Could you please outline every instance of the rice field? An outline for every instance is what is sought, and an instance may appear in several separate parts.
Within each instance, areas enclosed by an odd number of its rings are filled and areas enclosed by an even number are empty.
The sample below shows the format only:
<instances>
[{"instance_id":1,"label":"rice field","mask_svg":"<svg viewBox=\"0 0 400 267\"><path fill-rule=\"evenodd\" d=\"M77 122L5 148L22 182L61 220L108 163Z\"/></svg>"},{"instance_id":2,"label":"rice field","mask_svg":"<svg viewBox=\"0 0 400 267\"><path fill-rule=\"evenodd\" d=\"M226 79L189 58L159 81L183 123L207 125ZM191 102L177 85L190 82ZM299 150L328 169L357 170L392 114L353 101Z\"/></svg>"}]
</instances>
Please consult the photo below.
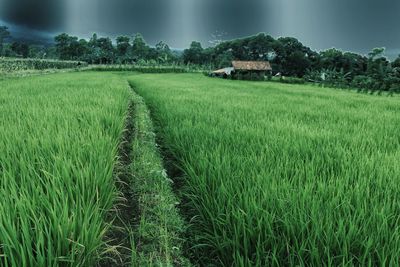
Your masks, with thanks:
<instances>
[{"instance_id":1,"label":"rice field","mask_svg":"<svg viewBox=\"0 0 400 267\"><path fill-rule=\"evenodd\" d=\"M191 223L188 244L193 261L203 266L398 266L400 256L400 97L379 97L304 85L286 85L282 84L219 80L192 74L152 75L145 74L130 78L131 86L143 97L150 109L157 130L158 138L167 154L172 155L183 174L183 185L180 189L180 195L186 202L183 209Z\"/></svg>"},{"instance_id":2,"label":"rice field","mask_svg":"<svg viewBox=\"0 0 400 267\"><path fill-rule=\"evenodd\" d=\"M233 81L209 78L199 74L137 74L102 72L79 72L20 78L10 77L0 80L0 266L121 266L281 266L398 266L400 256L400 118L400 97L375 96L306 85L292 85L269 82ZM160 145L165 158L163 163L155 139ZM128 148L129 153L120 158L121 148ZM119 212L125 221L116 223ZM133 94L128 82L138 95ZM171 170L169 177L164 168ZM109 240L115 236L122 240ZM171 192L174 185L176 196ZM124 226L113 234L120 225Z\"/></svg>"},{"instance_id":3,"label":"rice field","mask_svg":"<svg viewBox=\"0 0 400 267\"><path fill-rule=\"evenodd\" d=\"M125 117L131 94L126 82L117 76L105 73L74 73L22 78L18 79L10 78L0 82L0 266L94 266L105 256L108 249L105 236L110 227L106 217L119 195L113 175L114 165L117 159L117 150L124 126Z\"/></svg>"}]
</instances>

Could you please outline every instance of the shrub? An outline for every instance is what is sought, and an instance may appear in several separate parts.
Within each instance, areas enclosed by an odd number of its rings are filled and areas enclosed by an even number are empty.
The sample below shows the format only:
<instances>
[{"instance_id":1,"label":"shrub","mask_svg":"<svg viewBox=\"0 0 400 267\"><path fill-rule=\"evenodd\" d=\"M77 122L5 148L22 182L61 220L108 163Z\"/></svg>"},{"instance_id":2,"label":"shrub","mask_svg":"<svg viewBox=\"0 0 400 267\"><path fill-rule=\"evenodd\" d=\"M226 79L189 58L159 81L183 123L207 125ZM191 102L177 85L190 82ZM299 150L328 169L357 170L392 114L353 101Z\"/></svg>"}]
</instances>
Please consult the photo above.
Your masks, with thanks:
<instances>
[{"instance_id":1,"label":"shrub","mask_svg":"<svg viewBox=\"0 0 400 267\"><path fill-rule=\"evenodd\" d=\"M158 66L148 66L138 65L134 64L136 65L101 65L91 68L92 70L101 71L131 71L145 73L186 73L199 72L204 73L204 70L190 67L191 66L177 66L179 65L165 66L160 65Z\"/></svg>"},{"instance_id":2,"label":"shrub","mask_svg":"<svg viewBox=\"0 0 400 267\"><path fill-rule=\"evenodd\" d=\"M279 80L281 83L294 84L304 84L305 82L305 80L301 78L291 77L281 77L281 79Z\"/></svg>"},{"instance_id":3,"label":"shrub","mask_svg":"<svg viewBox=\"0 0 400 267\"><path fill-rule=\"evenodd\" d=\"M70 61L51 60L33 59L20 59L4 58L0 58L0 71L9 72L13 72L29 70L35 70L58 69L69 69L87 67L88 65L86 62Z\"/></svg>"}]
</instances>

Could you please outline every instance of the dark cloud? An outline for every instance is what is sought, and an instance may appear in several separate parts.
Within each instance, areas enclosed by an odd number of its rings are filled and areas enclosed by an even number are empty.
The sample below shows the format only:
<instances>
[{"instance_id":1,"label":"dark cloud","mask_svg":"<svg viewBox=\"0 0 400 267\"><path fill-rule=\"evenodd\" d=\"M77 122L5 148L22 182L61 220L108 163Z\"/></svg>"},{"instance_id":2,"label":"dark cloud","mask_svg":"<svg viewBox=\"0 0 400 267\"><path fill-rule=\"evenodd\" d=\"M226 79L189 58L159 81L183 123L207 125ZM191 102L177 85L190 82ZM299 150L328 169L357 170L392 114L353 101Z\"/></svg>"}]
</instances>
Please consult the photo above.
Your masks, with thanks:
<instances>
[{"instance_id":1,"label":"dark cloud","mask_svg":"<svg viewBox=\"0 0 400 267\"><path fill-rule=\"evenodd\" d=\"M64 23L63 12L64 0L0 0L0 19L23 26L27 26L33 29L49 30L60 29Z\"/></svg>"},{"instance_id":2,"label":"dark cloud","mask_svg":"<svg viewBox=\"0 0 400 267\"><path fill-rule=\"evenodd\" d=\"M217 29L226 32L229 37L234 37L246 35L252 33L264 32L272 30L274 21L273 18L273 7L268 0L245 0L247 1L237 0L226 1L222 0L202 0L202 13L204 14L207 31L211 32Z\"/></svg>"},{"instance_id":3,"label":"dark cloud","mask_svg":"<svg viewBox=\"0 0 400 267\"><path fill-rule=\"evenodd\" d=\"M364 53L374 47L381 46L385 46L390 49L397 47L400 48L400 35L398 29L400 9L400 1L394 0L383 0L379 1L373 0L303 0L299 1L287 0L280 0L283 15L280 21L281 27L279 27L282 35L293 35L298 37L306 43L316 49L325 49L331 47L335 47L347 50L353 50Z\"/></svg>"},{"instance_id":4,"label":"dark cloud","mask_svg":"<svg viewBox=\"0 0 400 267\"><path fill-rule=\"evenodd\" d=\"M217 31L226 33L226 38L234 38L264 32L277 36L294 36L315 49L323 49L333 47L361 52L365 52L376 46L385 46L394 53L400 48L400 36L398 28L400 9L400 0L394 0L233 0L71 0L0 0L0 20L37 29L49 31L66 31L76 35L87 36L93 31L112 36L141 32L151 44L163 39L175 47L187 47L192 39L200 40L206 45L212 34Z\"/></svg>"},{"instance_id":5,"label":"dark cloud","mask_svg":"<svg viewBox=\"0 0 400 267\"><path fill-rule=\"evenodd\" d=\"M166 30L167 22L169 17L167 12L169 7L168 1L153 0L139 1L115 0L111 1L107 0L99 0L99 10L98 15L99 19L96 26L106 33L113 33L117 32L122 33L133 33L140 32L149 37L153 42L156 37L160 38Z\"/></svg>"}]
</instances>

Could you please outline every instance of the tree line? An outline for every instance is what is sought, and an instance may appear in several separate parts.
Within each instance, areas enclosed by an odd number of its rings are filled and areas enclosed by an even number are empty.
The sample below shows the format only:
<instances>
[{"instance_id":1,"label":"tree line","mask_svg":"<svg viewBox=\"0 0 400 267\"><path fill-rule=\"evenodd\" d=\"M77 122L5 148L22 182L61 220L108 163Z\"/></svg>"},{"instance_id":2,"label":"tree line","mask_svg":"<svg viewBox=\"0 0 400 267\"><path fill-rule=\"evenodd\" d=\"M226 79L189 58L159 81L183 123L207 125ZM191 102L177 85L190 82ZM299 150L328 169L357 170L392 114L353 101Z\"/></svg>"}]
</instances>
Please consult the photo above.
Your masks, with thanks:
<instances>
[{"instance_id":1,"label":"tree line","mask_svg":"<svg viewBox=\"0 0 400 267\"><path fill-rule=\"evenodd\" d=\"M174 53L166 43L161 41L153 47L149 46L145 41L142 35L138 33L132 39L128 36L120 36L115 39L115 46L110 38L106 37L99 37L95 33L89 40L81 39L64 33L55 37L55 45L58 58L64 60L79 60L86 61L91 64L130 64L137 63L140 61L152 61L156 63L170 63L179 61L179 57L177 53Z\"/></svg>"},{"instance_id":2,"label":"tree line","mask_svg":"<svg viewBox=\"0 0 400 267\"><path fill-rule=\"evenodd\" d=\"M132 64L137 63L150 64L189 64L205 66L209 69L230 66L232 60L270 60L274 73L280 73L285 76L304 78L309 81L336 86L349 86L379 90L400 90L400 56L392 62L385 57L383 48L375 48L368 55L346 52L333 48L318 52L311 49L292 37L285 37L275 38L263 33L249 37L226 41L218 41L211 47L203 48L200 42L193 41L190 47L181 52L171 49L167 43L161 41L154 46L148 45L140 33L132 37L126 36L119 36L114 41L108 37L98 37L96 33L88 40L69 35L65 33L60 34L55 37L53 46L40 48L24 43L16 42L8 43L5 47L4 42L11 35L3 25L0 29L0 55L4 56L25 57L39 57L66 60L74 60L85 61L91 64Z\"/></svg>"},{"instance_id":3,"label":"tree line","mask_svg":"<svg viewBox=\"0 0 400 267\"><path fill-rule=\"evenodd\" d=\"M266 60L270 61L274 72L286 76L302 78L308 81L330 86L343 87L352 87L370 90L400 92L400 54L392 63L384 56L385 48L375 48L367 55L362 55L351 52L344 52L338 49L333 48L318 52L314 51L295 38L289 37L281 37L276 39L261 32L260 34L244 38L221 42L214 47L202 48L200 42L193 42L190 47L184 51L183 60L186 63L203 64L209 64L216 68L230 66L231 60Z\"/></svg>"}]
</instances>

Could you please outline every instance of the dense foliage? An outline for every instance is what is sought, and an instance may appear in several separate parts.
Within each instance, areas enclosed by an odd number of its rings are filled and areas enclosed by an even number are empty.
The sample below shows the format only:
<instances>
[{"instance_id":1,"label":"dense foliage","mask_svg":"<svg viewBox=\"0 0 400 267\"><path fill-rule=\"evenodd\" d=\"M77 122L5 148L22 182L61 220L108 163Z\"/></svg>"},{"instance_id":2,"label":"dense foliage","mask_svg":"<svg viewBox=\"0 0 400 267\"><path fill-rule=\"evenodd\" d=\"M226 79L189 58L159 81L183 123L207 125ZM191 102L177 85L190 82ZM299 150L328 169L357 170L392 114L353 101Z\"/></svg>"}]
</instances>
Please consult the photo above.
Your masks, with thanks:
<instances>
[{"instance_id":1,"label":"dense foliage","mask_svg":"<svg viewBox=\"0 0 400 267\"><path fill-rule=\"evenodd\" d=\"M116 38L116 45L113 44L111 38L98 37L97 34L93 34L89 41L82 39L78 40L78 38L64 33L55 37L56 47L56 51L60 58L64 60L83 60L93 64L122 64L137 63L141 61L146 61L162 63L170 63L178 61L176 54L172 52L168 45L164 42L160 42L154 47L148 46L140 34L136 34L132 40L127 36L120 36Z\"/></svg>"},{"instance_id":2,"label":"dense foliage","mask_svg":"<svg viewBox=\"0 0 400 267\"><path fill-rule=\"evenodd\" d=\"M359 88L364 90L379 91L400 92L400 57L391 63L384 56L384 48L375 48L369 53L367 57L352 53L344 53L336 49L332 49L321 52L320 66L308 70L305 78L310 81L331 86L342 87L352 87Z\"/></svg>"},{"instance_id":3,"label":"dense foliage","mask_svg":"<svg viewBox=\"0 0 400 267\"><path fill-rule=\"evenodd\" d=\"M151 109L162 144L173 157L186 176L180 180L187 211L193 225L190 231L193 235L189 245L194 249L193 254L203 266L255 266L397 266L400 253L400 231L398 206L400 174L400 142L398 130L400 126L400 98L378 98L367 95L357 95L352 92L325 89L315 90L315 86L305 85L297 86L274 83L263 83L208 79L201 75L185 74L176 75L140 75L130 79L136 91L142 95Z\"/></svg>"},{"instance_id":4,"label":"dense foliage","mask_svg":"<svg viewBox=\"0 0 400 267\"><path fill-rule=\"evenodd\" d=\"M332 86L361 88L367 90L372 90L396 92L400 92L400 55L395 61L391 62L384 56L384 48L375 48L366 56L361 55L349 52L343 52L337 49L332 48L318 53L305 46L295 38L288 37L275 39L269 35L259 34L255 36L223 42L214 47L203 49L199 42L193 42L190 48L184 51L183 58L185 63L205 64L212 65L219 68L229 66L232 60L267 60L271 62L274 74L279 73L282 75L303 78L308 81Z\"/></svg>"}]
</instances>

